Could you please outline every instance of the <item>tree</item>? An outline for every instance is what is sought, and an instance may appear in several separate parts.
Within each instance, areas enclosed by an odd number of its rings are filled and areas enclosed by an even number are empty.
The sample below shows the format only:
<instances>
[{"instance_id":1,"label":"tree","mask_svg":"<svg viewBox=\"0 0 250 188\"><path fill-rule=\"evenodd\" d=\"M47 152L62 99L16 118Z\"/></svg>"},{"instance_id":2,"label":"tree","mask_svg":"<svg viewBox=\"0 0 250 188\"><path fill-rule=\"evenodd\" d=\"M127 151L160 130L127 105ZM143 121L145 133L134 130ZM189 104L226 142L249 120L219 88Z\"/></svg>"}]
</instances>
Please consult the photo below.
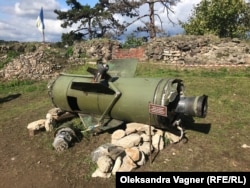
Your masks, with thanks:
<instances>
[{"instance_id":1,"label":"tree","mask_svg":"<svg viewBox=\"0 0 250 188\"><path fill-rule=\"evenodd\" d=\"M157 33L163 32L163 28L162 27L163 21L161 20L161 16L156 12L160 12L155 9L156 4L160 4L162 8L166 11L167 17L171 11L173 14L172 6L175 6L177 2L181 1L179 0L109 0L110 3L108 3L109 10L112 10L117 14L128 17L130 21L127 21L123 23L124 28L127 28L136 22L141 22L142 26L137 26L137 31L144 31L148 32L151 39L156 37ZM140 8L144 6L147 5L148 7L148 12L144 13L140 12L142 9ZM160 23L160 25L156 26L156 19L158 19ZM174 24L174 22L168 17L168 20ZM149 21L145 21L147 17ZM99 0L102 1L109 1L107 0Z\"/></svg>"},{"instance_id":2,"label":"tree","mask_svg":"<svg viewBox=\"0 0 250 188\"><path fill-rule=\"evenodd\" d=\"M247 34L250 30L250 8L249 3L243 0L203 0L193 9L192 15L186 23L180 23L184 29L186 34L196 35L213 34L220 37L229 37L233 38L234 37L245 38Z\"/></svg>"},{"instance_id":3,"label":"tree","mask_svg":"<svg viewBox=\"0 0 250 188\"><path fill-rule=\"evenodd\" d=\"M69 44L71 39L74 40L80 40L84 37L88 38L90 39L99 37L103 37L107 31L113 29L111 28L121 27L118 22L114 19L112 13L106 10L105 11L105 6L103 6L99 3L100 4L96 4L96 6L92 8L88 5L82 5L76 0L66 0L67 5L71 7L71 9L67 11L55 10L53 11L58 15L56 19L63 20L63 22L61 25L63 28L72 27L74 24L77 25L77 29L73 30L72 31L68 33L64 33L62 36L62 41Z\"/></svg>"},{"instance_id":4,"label":"tree","mask_svg":"<svg viewBox=\"0 0 250 188\"><path fill-rule=\"evenodd\" d=\"M83 34L79 32L77 33L76 33L72 31L68 32L70 33L63 33L61 37L63 43L68 45L72 45L74 41L78 41L82 40L83 36Z\"/></svg>"},{"instance_id":5,"label":"tree","mask_svg":"<svg viewBox=\"0 0 250 188\"><path fill-rule=\"evenodd\" d=\"M92 8L88 5L82 5L76 0L66 0L67 5L71 7L71 9L67 11L53 10L58 15L57 19L63 20L63 24L61 26L64 28L71 27L75 24L78 28L72 31L67 38L67 34L64 34L64 39L68 38L77 39L80 34L84 37L92 38L101 37L112 33L118 36L122 34L127 28L136 22L140 22L144 25L137 27L137 31L148 31L150 38L154 38L158 32L162 31L162 21L160 16L156 12L155 8L156 3L160 3L166 11L167 15L174 10L170 9L180 0L101 0ZM140 8L145 5L148 5L149 11L145 14L140 13ZM121 23L118 18L118 15L128 18L127 20ZM161 26L160 27L155 24L155 17L158 17ZM145 17L149 17L149 21L145 21ZM74 36L76 33L77 37Z\"/></svg>"}]
</instances>

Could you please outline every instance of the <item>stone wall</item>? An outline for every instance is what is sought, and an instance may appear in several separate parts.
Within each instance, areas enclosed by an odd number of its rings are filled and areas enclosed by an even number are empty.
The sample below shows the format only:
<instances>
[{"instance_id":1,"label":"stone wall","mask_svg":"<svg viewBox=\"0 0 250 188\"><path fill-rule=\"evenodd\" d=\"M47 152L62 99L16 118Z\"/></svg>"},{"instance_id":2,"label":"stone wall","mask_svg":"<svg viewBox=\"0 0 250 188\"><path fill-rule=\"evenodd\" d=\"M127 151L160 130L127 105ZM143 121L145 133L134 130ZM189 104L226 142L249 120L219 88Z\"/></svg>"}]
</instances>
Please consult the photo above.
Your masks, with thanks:
<instances>
[{"instance_id":1,"label":"stone wall","mask_svg":"<svg viewBox=\"0 0 250 188\"><path fill-rule=\"evenodd\" d=\"M32 45L26 45L26 43L14 43L8 44L0 45L0 61L3 62L8 58L7 55L10 51L14 51L20 54L15 58L13 59L0 70L0 80L12 80L16 79L21 80L28 80L26 79L35 80L47 80L53 77L59 73L62 69L66 63L66 59L64 57L64 53L60 54L60 50L59 52L58 49L54 48L49 44L39 44L33 45L33 50L26 50ZM14 48L15 44L18 48Z\"/></svg>"},{"instance_id":2,"label":"stone wall","mask_svg":"<svg viewBox=\"0 0 250 188\"><path fill-rule=\"evenodd\" d=\"M247 43L238 39L221 39L214 36L183 36L181 35L172 37L156 38L140 47L136 48L124 49L120 48L120 44L113 41L109 41L109 43L102 42L97 40L93 43L81 42L74 46L74 57L80 57L83 52L87 58L97 58L101 59L106 62L112 59L131 58L136 58L140 61L145 61L160 62L168 64L197 64L201 65L208 64L218 64L229 65L250 64L250 43Z\"/></svg>"},{"instance_id":3,"label":"stone wall","mask_svg":"<svg viewBox=\"0 0 250 188\"><path fill-rule=\"evenodd\" d=\"M60 49L53 48L50 44L28 45L25 43L16 43L19 45L0 44L0 61L6 61L8 51L13 50L23 53L16 58L15 58L2 69L0 71L0 79L8 80L11 79L48 79L54 76L63 70L67 66L74 64L82 64L88 62L92 62L101 59L105 62L107 62L113 59L126 58L136 58L141 62L149 61L173 65L210 65L214 66L219 65L237 65L250 66L250 43L236 39L222 39L212 36L175 36L173 37L157 38L149 42L138 48L122 49L120 44L116 41L104 39L97 39L89 41L77 42L71 47ZM70 48L72 48L72 53L69 57L66 55Z\"/></svg>"},{"instance_id":4,"label":"stone wall","mask_svg":"<svg viewBox=\"0 0 250 188\"><path fill-rule=\"evenodd\" d=\"M213 36L205 36L201 37L197 36L175 36L177 37L165 38L157 38L147 45L145 51L145 55L148 60L159 61L170 64L232 64L250 64L250 45L244 42L237 39L220 39Z\"/></svg>"}]
</instances>

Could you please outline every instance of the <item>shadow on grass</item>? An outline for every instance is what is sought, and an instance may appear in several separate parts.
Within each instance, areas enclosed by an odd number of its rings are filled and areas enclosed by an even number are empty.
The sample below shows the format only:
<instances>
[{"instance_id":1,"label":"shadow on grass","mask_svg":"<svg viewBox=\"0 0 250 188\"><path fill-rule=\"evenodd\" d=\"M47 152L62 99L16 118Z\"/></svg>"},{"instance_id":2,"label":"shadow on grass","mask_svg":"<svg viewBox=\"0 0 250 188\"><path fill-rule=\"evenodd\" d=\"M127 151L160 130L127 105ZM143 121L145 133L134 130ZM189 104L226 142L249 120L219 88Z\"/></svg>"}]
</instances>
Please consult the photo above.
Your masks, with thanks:
<instances>
[{"instance_id":1,"label":"shadow on grass","mask_svg":"<svg viewBox=\"0 0 250 188\"><path fill-rule=\"evenodd\" d=\"M3 103L8 102L17 98L21 96L21 95L19 92L18 94L14 94L6 96L7 97L0 98L0 104Z\"/></svg>"},{"instance_id":2,"label":"shadow on grass","mask_svg":"<svg viewBox=\"0 0 250 188\"><path fill-rule=\"evenodd\" d=\"M208 134L209 133L211 128L211 124L209 123L195 123L195 120L192 118L194 117L186 116L182 118L183 126L184 126L186 130L191 130L206 134Z\"/></svg>"}]
</instances>

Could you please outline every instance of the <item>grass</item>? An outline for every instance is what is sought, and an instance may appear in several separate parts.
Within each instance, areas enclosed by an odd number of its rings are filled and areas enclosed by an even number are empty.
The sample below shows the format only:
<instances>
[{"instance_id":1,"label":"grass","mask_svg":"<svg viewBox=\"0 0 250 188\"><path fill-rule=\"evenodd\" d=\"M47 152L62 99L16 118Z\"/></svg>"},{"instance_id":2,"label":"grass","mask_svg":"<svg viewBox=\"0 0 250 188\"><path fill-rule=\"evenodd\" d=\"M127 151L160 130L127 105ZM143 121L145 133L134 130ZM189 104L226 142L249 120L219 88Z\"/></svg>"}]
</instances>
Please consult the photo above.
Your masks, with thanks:
<instances>
[{"instance_id":1,"label":"grass","mask_svg":"<svg viewBox=\"0 0 250 188\"><path fill-rule=\"evenodd\" d=\"M46 89L47 82L45 81L38 82L31 80L10 80L12 81L1 82L0 85L0 95L4 95L12 93L23 93L21 94L27 93L38 92L45 91Z\"/></svg>"},{"instance_id":2,"label":"grass","mask_svg":"<svg viewBox=\"0 0 250 188\"><path fill-rule=\"evenodd\" d=\"M249 98L249 91L250 93L249 83L250 73L249 68L220 68L212 69L196 68L170 67L165 65L143 64L139 64L136 74L137 77L173 77L182 79L185 86L185 92L186 96L199 96L203 94L208 95L208 113L206 118L194 118L196 123L206 124L206 123L211 125L210 133L206 134L192 130L188 130L187 133L188 137L190 138L194 148L188 150L185 148L180 147L179 150L189 156L186 161L194 161L189 163L183 163L183 159L177 157L173 160L173 156L170 156L172 164L168 168L169 171L174 170L195 170L199 171L204 169L211 171L215 169L225 171L234 169L238 170L240 165L231 165L240 161L249 162L250 158L248 156L247 152L240 150L241 145L245 143L249 143L249 122L250 118L249 113L250 109ZM151 165L151 169L158 171L161 168L159 164ZM184 167L180 169L181 163L187 165ZM219 159L222 155L224 159ZM240 167L244 168L244 164Z\"/></svg>"},{"instance_id":3,"label":"grass","mask_svg":"<svg viewBox=\"0 0 250 188\"><path fill-rule=\"evenodd\" d=\"M244 171L249 170L249 151L242 149L241 145L245 144L249 145L250 136L249 135L250 130L249 123L250 118L249 113L250 109L249 98L250 89L249 84L250 73L249 68L222 68L214 69L194 68L172 67L163 64L145 63L139 63L134 77L172 77L182 79L186 89L185 92L186 96L199 96L204 94L208 95L208 113L206 118L194 118L196 125L187 131L187 136L189 140L188 144L184 144L169 146L159 154L153 164L141 167L138 171ZM29 102L1 112L1 116L2 122L9 122L13 118L18 118L30 114L25 120L27 123L32 121L31 117L45 116L46 111L50 105L50 101L47 94L47 81L37 82L23 81L0 82L0 99L14 93L21 93L23 98ZM46 147L46 151L40 152L49 152L52 158L60 162L59 168L63 170L71 167L70 172L74 168L79 168L80 165L85 165L84 169L79 170L79 174L74 177L78 179L85 177L86 181L90 180L95 167L88 154L84 159L81 149L88 153L96 148L91 148L93 143L95 143L95 139L88 134L84 135L84 138L78 146L61 154L55 154L51 147L52 138L45 134L31 142L40 150ZM70 73L82 74L86 74L87 64L67 71ZM209 132L205 133L200 131L200 126L205 126L211 125ZM83 128L78 118L72 122L79 128ZM74 156L74 161L62 159L63 155L65 159ZM2 125L0 131L5 131L4 125ZM8 104L4 102L3 106ZM19 114L14 117L13 114Z\"/></svg>"},{"instance_id":4,"label":"grass","mask_svg":"<svg viewBox=\"0 0 250 188\"><path fill-rule=\"evenodd\" d=\"M140 63L142 64L138 64L137 69L135 75L138 77L203 77L207 78L211 77L215 79L217 78L240 77L245 77L249 78L250 76L250 69L249 67L243 68L220 68L214 69L194 68L190 68L171 66L165 64L147 63Z\"/></svg>"}]
</instances>

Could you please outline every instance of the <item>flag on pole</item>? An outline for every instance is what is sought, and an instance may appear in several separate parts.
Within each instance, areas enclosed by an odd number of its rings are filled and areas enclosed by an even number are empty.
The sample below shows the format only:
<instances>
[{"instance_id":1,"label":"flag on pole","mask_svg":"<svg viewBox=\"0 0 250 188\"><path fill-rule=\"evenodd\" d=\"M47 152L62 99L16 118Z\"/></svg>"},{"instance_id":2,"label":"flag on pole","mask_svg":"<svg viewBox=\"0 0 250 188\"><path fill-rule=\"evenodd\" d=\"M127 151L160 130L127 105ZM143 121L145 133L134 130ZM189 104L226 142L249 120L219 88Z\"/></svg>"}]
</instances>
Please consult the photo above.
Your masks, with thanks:
<instances>
[{"instance_id":1,"label":"flag on pole","mask_svg":"<svg viewBox=\"0 0 250 188\"><path fill-rule=\"evenodd\" d=\"M43 32L45 28L44 22L43 11L43 7L41 7L40 13L37 18L36 22L36 26L39 30L39 31Z\"/></svg>"}]
</instances>

